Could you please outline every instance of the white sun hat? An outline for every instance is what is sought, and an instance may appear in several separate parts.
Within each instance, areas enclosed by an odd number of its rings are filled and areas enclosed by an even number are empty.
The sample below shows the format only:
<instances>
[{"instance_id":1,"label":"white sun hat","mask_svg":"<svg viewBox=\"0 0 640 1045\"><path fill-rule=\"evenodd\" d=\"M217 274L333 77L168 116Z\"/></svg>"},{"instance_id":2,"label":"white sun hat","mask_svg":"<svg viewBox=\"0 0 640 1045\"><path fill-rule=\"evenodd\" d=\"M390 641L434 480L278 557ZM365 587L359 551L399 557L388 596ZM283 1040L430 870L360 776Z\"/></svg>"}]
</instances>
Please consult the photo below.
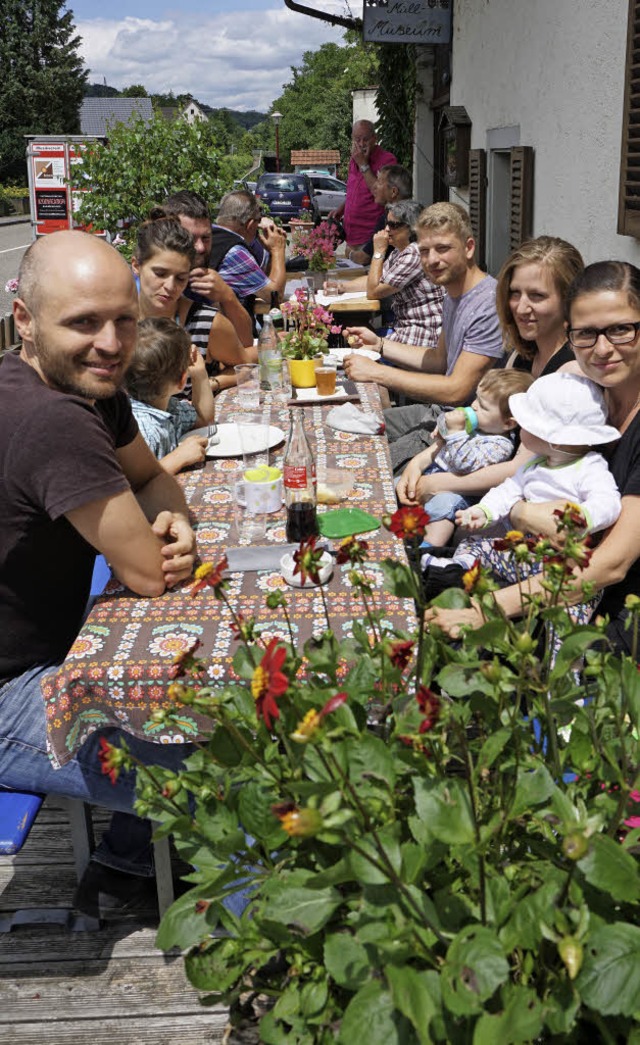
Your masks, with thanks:
<instances>
[{"instance_id":1,"label":"white sun hat","mask_svg":"<svg viewBox=\"0 0 640 1045\"><path fill-rule=\"evenodd\" d=\"M537 378L526 392L509 396L509 410L519 426L533 435L553 444L588 447L611 442L620 438L620 431L607 423L607 410L601 389L588 379L566 373L556 373Z\"/></svg>"}]
</instances>

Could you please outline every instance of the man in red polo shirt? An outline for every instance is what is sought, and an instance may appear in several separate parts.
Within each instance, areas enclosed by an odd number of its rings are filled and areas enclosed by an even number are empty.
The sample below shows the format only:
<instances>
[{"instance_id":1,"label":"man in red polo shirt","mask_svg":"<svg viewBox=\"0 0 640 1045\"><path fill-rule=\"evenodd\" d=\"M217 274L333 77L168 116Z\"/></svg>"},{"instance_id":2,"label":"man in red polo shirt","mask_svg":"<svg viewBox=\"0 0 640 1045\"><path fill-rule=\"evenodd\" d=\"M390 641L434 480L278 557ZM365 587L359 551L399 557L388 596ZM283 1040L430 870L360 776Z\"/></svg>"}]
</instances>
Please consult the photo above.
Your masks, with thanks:
<instances>
[{"instance_id":1,"label":"man in red polo shirt","mask_svg":"<svg viewBox=\"0 0 640 1045\"><path fill-rule=\"evenodd\" d=\"M352 149L347 182L346 198L343 207L333 212L333 216L343 219L348 249L358 250L369 240L384 209L381 205L377 204L372 193L378 171L383 165L398 163L396 156L378 146L373 124L366 119L354 123L352 130Z\"/></svg>"}]
</instances>

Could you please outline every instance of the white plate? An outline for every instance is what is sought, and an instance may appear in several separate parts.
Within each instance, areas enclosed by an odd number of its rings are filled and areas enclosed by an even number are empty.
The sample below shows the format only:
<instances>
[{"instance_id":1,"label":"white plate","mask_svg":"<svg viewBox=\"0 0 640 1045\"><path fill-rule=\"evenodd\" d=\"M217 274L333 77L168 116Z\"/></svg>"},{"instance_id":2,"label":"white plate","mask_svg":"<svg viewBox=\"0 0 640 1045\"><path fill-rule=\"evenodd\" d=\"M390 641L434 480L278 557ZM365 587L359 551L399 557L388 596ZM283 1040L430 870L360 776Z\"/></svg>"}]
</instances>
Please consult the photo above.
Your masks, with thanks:
<instances>
[{"instance_id":1,"label":"white plate","mask_svg":"<svg viewBox=\"0 0 640 1045\"><path fill-rule=\"evenodd\" d=\"M207 458L220 458L233 457L242 455L239 430L237 423L218 424L217 431L219 442L207 448L206 454ZM267 445L263 445L261 440L256 440L256 445L250 447L249 452L257 453L275 447L284 441L285 435L283 430L275 426L269 426ZM180 441L190 435L208 436L208 430L206 426L188 432Z\"/></svg>"},{"instance_id":2,"label":"white plate","mask_svg":"<svg viewBox=\"0 0 640 1045\"><path fill-rule=\"evenodd\" d=\"M333 348L329 350L327 358L340 364L344 363L344 358L348 355L353 354L357 354L376 361L380 358L379 352L368 348L362 348L348 347L346 348Z\"/></svg>"},{"instance_id":3,"label":"white plate","mask_svg":"<svg viewBox=\"0 0 640 1045\"><path fill-rule=\"evenodd\" d=\"M320 403L348 398L351 395L341 385L337 384L335 393L331 395L319 395L316 387L295 389L295 393L294 397L297 402Z\"/></svg>"}]
</instances>

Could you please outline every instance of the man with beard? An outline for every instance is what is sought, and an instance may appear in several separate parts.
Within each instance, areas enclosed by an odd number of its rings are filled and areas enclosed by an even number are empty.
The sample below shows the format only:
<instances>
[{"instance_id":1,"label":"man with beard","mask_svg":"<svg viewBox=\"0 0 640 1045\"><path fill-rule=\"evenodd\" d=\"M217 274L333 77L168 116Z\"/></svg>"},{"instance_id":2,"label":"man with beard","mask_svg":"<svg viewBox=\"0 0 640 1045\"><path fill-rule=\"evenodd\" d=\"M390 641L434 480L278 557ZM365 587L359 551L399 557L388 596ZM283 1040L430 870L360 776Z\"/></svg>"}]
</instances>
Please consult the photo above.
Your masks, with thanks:
<instances>
[{"instance_id":1,"label":"man with beard","mask_svg":"<svg viewBox=\"0 0 640 1045\"><path fill-rule=\"evenodd\" d=\"M467 213L459 204L435 203L421 213L416 228L423 270L431 281L445 289L442 330L436 349L428 348L421 354L415 347L385 340L366 328L349 328L345 333L358 337L363 345L378 348L383 360L395 365L388 366L356 354L346 357L344 365L347 376L354 381L371 381L419 402L412 405L386 410L385 416L394 472L432 442L431 431L442 409L470 403L481 377L503 357L503 345L495 304L496 280L481 270L475 260L475 245Z\"/></svg>"},{"instance_id":2,"label":"man with beard","mask_svg":"<svg viewBox=\"0 0 640 1045\"><path fill-rule=\"evenodd\" d=\"M209 262L212 246L212 226L209 208L205 199L197 193L184 190L173 194L164 200L162 208L166 215L176 217L184 228L192 235L196 252L195 266L190 272L189 285L184 295L198 302L218 304L222 312L235 328L242 345L251 346L253 337L251 318L232 289L214 268L210 267Z\"/></svg>"},{"instance_id":3,"label":"man with beard","mask_svg":"<svg viewBox=\"0 0 640 1045\"><path fill-rule=\"evenodd\" d=\"M39 239L26 251L21 266L13 316L23 344L19 355L6 355L0 367L0 712L0 783L11 788L78 797L118 811L80 887L82 911L107 916L104 908L135 900L152 873L149 824L131 815L135 773L121 774L114 786L102 773L97 753L100 737L118 741L117 728L94 732L71 762L55 771L47 757L44 703L39 685L48 671L64 658L81 625L86 608L96 551L104 553L118 579L139 595L155 597L192 575L196 543L181 488L160 466L139 433L126 395L120 386L137 342L138 301L133 278L124 258L102 240L80 231L63 231ZM139 760L176 768L186 751L126 737Z\"/></svg>"}]
</instances>

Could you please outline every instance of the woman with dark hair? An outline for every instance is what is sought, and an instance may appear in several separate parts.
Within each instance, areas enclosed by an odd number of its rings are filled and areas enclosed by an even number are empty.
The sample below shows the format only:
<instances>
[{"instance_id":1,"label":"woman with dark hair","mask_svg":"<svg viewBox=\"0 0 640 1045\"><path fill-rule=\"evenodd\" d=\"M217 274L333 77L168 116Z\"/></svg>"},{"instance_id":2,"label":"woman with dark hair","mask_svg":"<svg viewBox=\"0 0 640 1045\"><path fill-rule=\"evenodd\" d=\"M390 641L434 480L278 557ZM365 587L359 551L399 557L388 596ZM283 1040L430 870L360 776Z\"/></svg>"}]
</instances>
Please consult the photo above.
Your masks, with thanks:
<instances>
[{"instance_id":1,"label":"woman with dark hair","mask_svg":"<svg viewBox=\"0 0 640 1045\"><path fill-rule=\"evenodd\" d=\"M567 341L564 317L564 302L570 283L583 271L584 265L581 255L573 245L556 237L542 236L524 243L511 254L497 276L496 305L506 349L512 353L506 365L530 372L535 378L561 370L580 374L572 348ZM455 493L465 496L480 496L515 473L530 454L522 447L511 461L487 467L463 476L446 474L423 475L413 462L409 462L397 486L397 494L402 504L421 503L440 493Z\"/></svg>"},{"instance_id":2,"label":"woman with dark hair","mask_svg":"<svg viewBox=\"0 0 640 1045\"><path fill-rule=\"evenodd\" d=\"M421 347L436 347L441 328L442 306L444 294L442 288L434 285L423 272L414 229L423 206L413 199L393 202L387 209L386 226L373 235L374 250L368 275L360 279L337 284L342 290L349 291L364 289L369 299L383 301L393 309L393 327L384 337L388 340Z\"/></svg>"},{"instance_id":3,"label":"woman with dark hair","mask_svg":"<svg viewBox=\"0 0 640 1045\"><path fill-rule=\"evenodd\" d=\"M152 212L152 219L139 226L132 266L139 283L140 318L171 318L184 327L194 344L205 358L213 392L235 384L234 364L256 361L256 349L242 345L233 326L225 316L211 305L191 301L183 296L195 258L193 238L174 217L166 217L160 209Z\"/></svg>"},{"instance_id":4,"label":"woman with dark hair","mask_svg":"<svg viewBox=\"0 0 640 1045\"><path fill-rule=\"evenodd\" d=\"M607 633L614 649L630 653L633 633L626 629L625 597L630 594L640 595L640 382L640 270L627 262L606 261L590 265L572 283L566 295L567 334L582 374L603 388L608 411L608 421L621 432L621 439L606 453L611 471L622 496L622 512L594 551L587 567L576 575L574 603L581 602L583 585L586 581L605 591L597 612L610 618ZM511 525L524 532L556 534L553 510L565 506L558 503L535 504L519 501L510 512ZM483 622L480 609L474 604L467 610L429 610L429 618L455 638L462 625L477 627ZM518 617L522 611L522 591L517 584L495 593L498 602L509 617ZM542 591L539 579L532 578L529 582L531 592Z\"/></svg>"}]
</instances>

